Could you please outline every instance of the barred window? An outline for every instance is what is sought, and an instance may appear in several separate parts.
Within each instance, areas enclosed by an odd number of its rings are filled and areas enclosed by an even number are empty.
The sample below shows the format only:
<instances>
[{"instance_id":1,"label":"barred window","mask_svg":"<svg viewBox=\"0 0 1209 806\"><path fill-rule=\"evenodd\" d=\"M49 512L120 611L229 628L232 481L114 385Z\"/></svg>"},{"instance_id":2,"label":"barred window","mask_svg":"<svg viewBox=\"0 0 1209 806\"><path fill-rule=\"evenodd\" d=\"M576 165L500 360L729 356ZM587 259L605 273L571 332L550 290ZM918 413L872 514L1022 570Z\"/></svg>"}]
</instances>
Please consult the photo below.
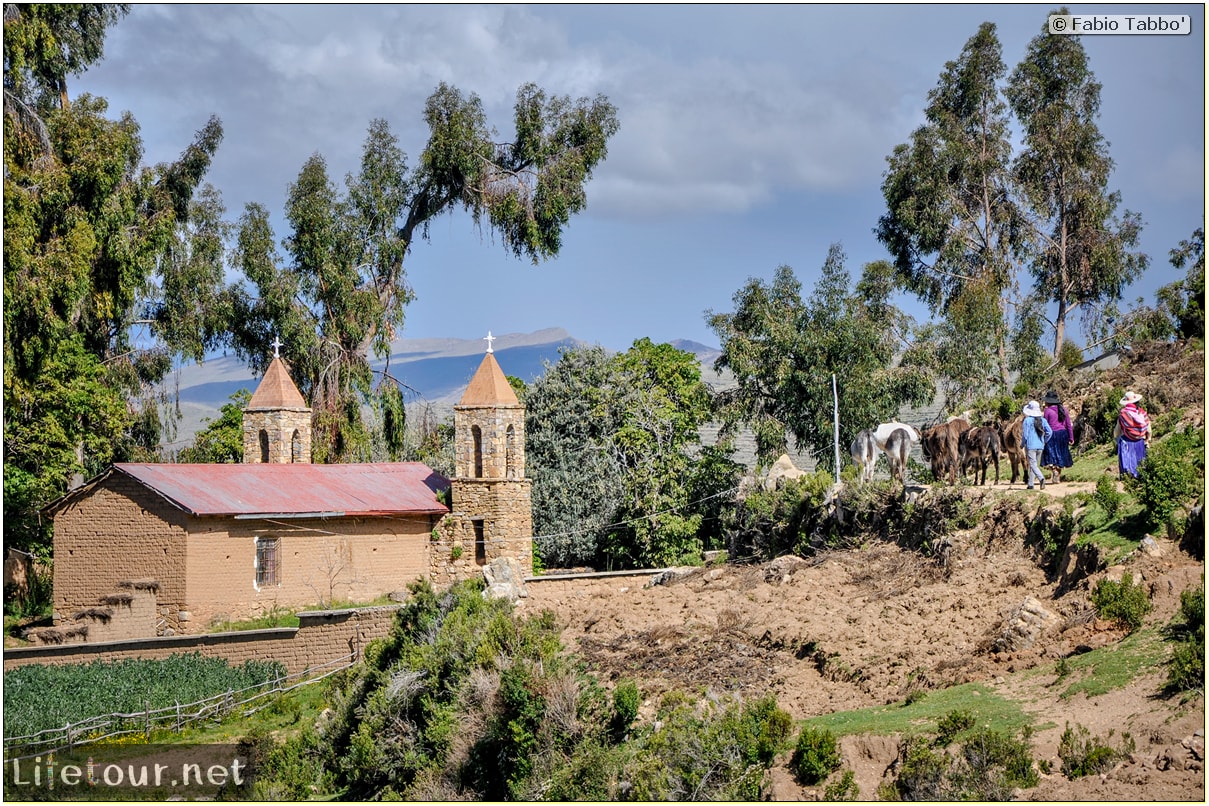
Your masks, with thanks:
<instances>
[{"instance_id":1,"label":"barred window","mask_svg":"<svg viewBox=\"0 0 1209 806\"><path fill-rule=\"evenodd\" d=\"M279 537L257 537L256 542L256 587L280 584L279 573Z\"/></svg>"}]
</instances>

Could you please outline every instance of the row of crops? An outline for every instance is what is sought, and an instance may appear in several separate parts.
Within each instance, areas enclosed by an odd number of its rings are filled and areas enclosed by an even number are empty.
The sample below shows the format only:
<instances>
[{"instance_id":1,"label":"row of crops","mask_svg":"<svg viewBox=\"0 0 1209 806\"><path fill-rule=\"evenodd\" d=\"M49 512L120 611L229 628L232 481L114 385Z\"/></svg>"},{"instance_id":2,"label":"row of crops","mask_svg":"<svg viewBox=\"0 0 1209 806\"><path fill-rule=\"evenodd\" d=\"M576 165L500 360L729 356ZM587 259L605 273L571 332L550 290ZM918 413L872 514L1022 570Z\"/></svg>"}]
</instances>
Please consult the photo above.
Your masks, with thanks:
<instances>
[{"instance_id":1,"label":"row of crops","mask_svg":"<svg viewBox=\"0 0 1209 806\"><path fill-rule=\"evenodd\" d=\"M196 702L228 692L251 693L260 688L272 687L286 678L285 666L279 662L250 660L238 666L231 666L226 659L193 653L173 655L163 660L127 659L111 662L101 661L72 665L30 665L16 668L4 673L3 728L5 740L32 735L44 730L61 729L105 714L134 714Z\"/></svg>"}]
</instances>

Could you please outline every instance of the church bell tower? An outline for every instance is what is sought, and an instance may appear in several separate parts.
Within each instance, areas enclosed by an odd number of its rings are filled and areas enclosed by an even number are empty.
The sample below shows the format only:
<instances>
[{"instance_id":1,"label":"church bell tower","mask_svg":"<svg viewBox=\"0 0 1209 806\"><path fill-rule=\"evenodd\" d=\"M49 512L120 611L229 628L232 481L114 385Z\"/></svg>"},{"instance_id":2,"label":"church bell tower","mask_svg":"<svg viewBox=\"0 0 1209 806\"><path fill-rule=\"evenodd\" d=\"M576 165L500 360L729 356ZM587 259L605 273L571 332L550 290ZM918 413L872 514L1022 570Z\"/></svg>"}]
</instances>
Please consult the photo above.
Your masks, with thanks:
<instances>
[{"instance_id":1,"label":"church bell tower","mask_svg":"<svg viewBox=\"0 0 1209 806\"><path fill-rule=\"evenodd\" d=\"M311 433L312 411L293 382L285 365L277 352L280 343L275 341L275 354L260 384L243 412L243 463L311 463Z\"/></svg>"},{"instance_id":2,"label":"church bell tower","mask_svg":"<svg viewBox=\"0 0 1209 806\"><path fill-rule=\"evenodd\" d=\"M475 564L484 565L499 557L515 557L526 575L532 574L532 536L531 483L525 476L525 411L494 356L489 335L487 352L458 404L454 406L455 434L455 476L452 481L453 509L468 525L473 536Z\"/></svg>"}]
</instances>

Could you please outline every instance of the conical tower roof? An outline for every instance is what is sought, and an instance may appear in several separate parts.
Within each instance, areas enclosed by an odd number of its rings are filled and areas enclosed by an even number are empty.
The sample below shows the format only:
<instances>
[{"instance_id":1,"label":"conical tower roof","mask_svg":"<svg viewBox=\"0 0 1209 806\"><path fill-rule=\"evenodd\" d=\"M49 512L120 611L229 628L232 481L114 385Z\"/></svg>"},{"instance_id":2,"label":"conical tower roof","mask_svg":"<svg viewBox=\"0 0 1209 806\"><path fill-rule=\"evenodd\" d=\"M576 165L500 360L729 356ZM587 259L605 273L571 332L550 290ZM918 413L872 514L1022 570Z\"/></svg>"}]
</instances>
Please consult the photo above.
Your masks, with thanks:
<instances>
[{"instance_id":1,"label":"conical tower roof","mask_svg":"<svg viewBox=\"0 0 1209 806\"><path fill-rule=\"evenodd\" d=\"M464 407L484 407L504 405L519 406L519 400L500 367L493 354L489 352L485 356L467 388L458 405Z\"/></svg>"},{"instance_id":2,"label":"conical tower roof","mask_svg":"<svg viewBox=\"0 0 1209 806\"><path fill-rule=\"evenodd\" d=\"M274 356L260 384L247 405L248 409L308 408L307 404L291 378L282 359Z\"/></svg>"}]
</instances>

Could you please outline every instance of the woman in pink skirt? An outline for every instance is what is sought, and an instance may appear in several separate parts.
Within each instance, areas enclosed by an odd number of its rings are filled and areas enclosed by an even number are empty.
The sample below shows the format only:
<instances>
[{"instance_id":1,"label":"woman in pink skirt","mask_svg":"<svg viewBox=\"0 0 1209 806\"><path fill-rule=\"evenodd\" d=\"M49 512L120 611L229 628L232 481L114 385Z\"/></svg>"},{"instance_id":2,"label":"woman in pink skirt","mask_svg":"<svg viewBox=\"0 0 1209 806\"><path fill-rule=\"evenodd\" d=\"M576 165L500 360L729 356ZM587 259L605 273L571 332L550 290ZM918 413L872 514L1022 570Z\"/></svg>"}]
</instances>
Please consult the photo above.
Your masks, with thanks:
<instances>
[{"instance_id":1,"label":"woman in pink skirt","mask_svg":"<svg viewBox=\"0 0 1209 806\"><path fill-rule=\"evenodd\" d=\"M1150 422L1147 413L1138 405L1142 397L1128 390L1119 402L1120 410L1117 427L1117 446L1119 462L1119 472L1122 477L1127 473L1136 478L1138 474L1138 466L1145 457L1151 434Z\"/></svg>"}]
</instances>

